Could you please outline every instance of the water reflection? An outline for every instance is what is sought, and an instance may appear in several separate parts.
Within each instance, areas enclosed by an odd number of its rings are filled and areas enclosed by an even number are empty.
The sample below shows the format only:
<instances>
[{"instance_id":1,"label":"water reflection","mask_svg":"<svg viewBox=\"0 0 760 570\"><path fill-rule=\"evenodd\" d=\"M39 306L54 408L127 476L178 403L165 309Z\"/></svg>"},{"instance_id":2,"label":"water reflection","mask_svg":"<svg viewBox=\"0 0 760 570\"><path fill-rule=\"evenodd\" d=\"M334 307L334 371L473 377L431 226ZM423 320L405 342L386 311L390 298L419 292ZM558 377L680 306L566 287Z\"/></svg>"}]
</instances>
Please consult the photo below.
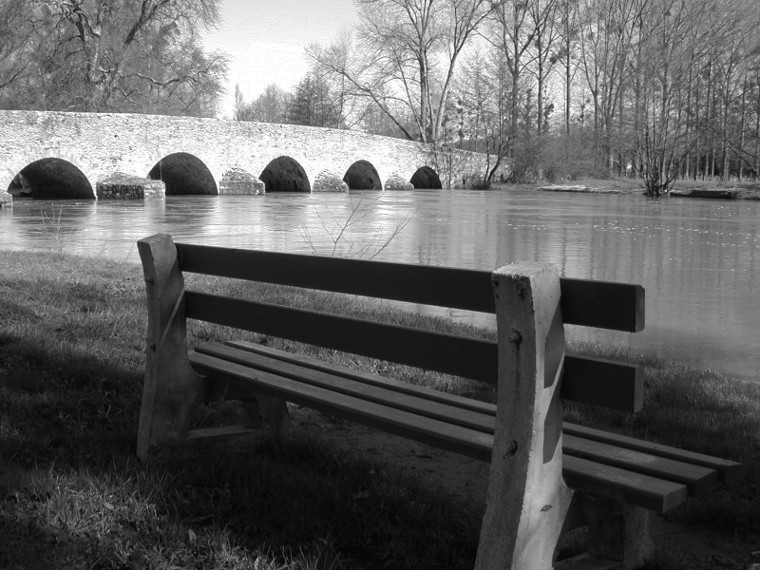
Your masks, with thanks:
<instances>
[{"instance_id":1,"label":"water reflection","mask_svg":"<svg viewBox=\"0 0 760 570\"><path fill-rule=\"evenodd\" d=\"M385 260L488 269L516 260L556 262L565 276L641 283L647 289L647 325L643 334L606 334L604 338L659 355L705 364L732 374L758 378L760 359L760 203L743 201L719 202L692 199L648 200L640 196L558 194L553 193L452 191L368 192L346 194L270 194L262 196L170 196L164 201L47 202L18 200L11 209L0 211L0 244L9 249L60 249L77 254L101 255L138 261L134 240L157 232L171 233L178 241L284 251L353 254L363 247L374 254L402 223L408 224L376 257ZM575 326L571 337L597 339Z\"/></svg>"}]
</instances>

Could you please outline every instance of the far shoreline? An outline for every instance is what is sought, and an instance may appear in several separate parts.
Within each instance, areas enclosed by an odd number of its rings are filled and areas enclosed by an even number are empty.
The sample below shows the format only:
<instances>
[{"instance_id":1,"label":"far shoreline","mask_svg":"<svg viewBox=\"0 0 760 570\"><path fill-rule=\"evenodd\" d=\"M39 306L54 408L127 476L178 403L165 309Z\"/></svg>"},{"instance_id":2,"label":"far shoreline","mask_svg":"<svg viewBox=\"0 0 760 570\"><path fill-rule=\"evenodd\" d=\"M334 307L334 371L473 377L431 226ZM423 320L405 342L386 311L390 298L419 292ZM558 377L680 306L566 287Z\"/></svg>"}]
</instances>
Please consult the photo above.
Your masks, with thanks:
<instances>
[{"instance_id":1,"label":"far shoreline","mask_svg":"<svg viewBox=\"0 0 760 570\"><path fill-rule=\"evenodd\" d=\"M640 179L618 178L611 179L584 179L563 183L549 183L517 184L501 183L493 185L493 189L508 190L513 187L527 188L543 192L551 192L597 194L637 194L644 195L643 183ZM675 184L673 190L663 197L694 198L729 200L760 200L760 182L677 180Z\"/></svg>"}]
</instances>

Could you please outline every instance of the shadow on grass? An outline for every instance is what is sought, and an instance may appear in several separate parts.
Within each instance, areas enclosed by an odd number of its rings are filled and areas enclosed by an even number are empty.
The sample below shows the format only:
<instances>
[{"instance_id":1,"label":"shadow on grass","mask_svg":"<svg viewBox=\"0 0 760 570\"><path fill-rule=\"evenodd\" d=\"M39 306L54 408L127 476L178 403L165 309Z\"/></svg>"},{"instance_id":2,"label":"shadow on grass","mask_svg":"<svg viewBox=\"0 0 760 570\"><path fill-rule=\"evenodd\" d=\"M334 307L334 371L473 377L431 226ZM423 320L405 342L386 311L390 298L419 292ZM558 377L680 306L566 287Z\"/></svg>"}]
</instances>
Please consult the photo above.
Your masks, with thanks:
<instances>
[{"instance_id":1,"label":"shadow on grass","mask_svg":"<svg viewBox=\"0 0 760 570\"><path fill-rule=\"evenodd\" d=\"M691 500L672 513L675 518L690 523L706 523L724 532L760 534L760 383L733 379L708 370L646 357L637 357L614 350L580 345L577 349L581 353L604 358L614 358L642 366L645 385L644 410L634 415L573 405L566 409L568 420L596 427L609 428L616 432L742 463L741 471L727 484L714 487L704 494Z\"/></svg>"},{"instance_id":2,"label":"shadow on grass","mask_svg":"<svg viewBox=\"0 0 760 570\"><path fill-rule=\"evenodd\" d=\"M145 323L144 294L138 268L97 260L0 253L0 313L3 329L0 333L0 567L51 568L449 568L472 567L477 543L478 509L457 497L382 464L361 460L345 450L332 449L310 433L298 432L288 439L260 439L245 449L188 452L168 450L145 467L133 458L141 390ZM680 515L742 532L760 531L760 385L742 385L716 375L642 360L647 376L647 405L637 417L571 409L568 418L743 462L746 471L736 483L692 502Z\"/></svg>"},{"instance_id":3,"label":"shadow on grass","mask_svg":"<svg viewBox=\"0 0 760 570\"><path fill-rule=\"evenodd\" d=\"M68 349L56 350L21 335L4 333L0 337L0 529L13 548L0 547L0 567L49 568L132 568L161 567L236 568L471 568L477 547L478 515L461 499L381 463L362 460L346 450L333 448L309 433L296 431L286 438L262 437L244 448L209 450L168 449L143 466L133 458L142 378L131 369Z\"/></svg>"}]
</instances>

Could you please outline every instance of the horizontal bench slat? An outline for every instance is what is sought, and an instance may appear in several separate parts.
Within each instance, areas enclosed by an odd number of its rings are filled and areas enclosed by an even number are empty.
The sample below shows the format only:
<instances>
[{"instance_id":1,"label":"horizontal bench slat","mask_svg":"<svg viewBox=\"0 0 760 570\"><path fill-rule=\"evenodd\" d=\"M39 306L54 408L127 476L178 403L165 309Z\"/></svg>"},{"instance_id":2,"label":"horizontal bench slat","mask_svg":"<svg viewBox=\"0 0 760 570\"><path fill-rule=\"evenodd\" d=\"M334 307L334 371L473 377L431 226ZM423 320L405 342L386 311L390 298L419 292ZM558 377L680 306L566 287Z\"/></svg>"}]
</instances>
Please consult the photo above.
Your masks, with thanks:
<instances>
[{"instance_id":1,"label":"horizontal bench slat","mask_svg":"<svg viewBox=\"0 0 760 570\"><path fill-rule=\"evenodd\" d=\"M611 444L660 456L709 468L716 470L721 481L730 481L740 474L741 464L736 462L647 441L602 430L591 428L564 421L563 428L564 433L573 435L587 439Z\"/></svg>"},{"instance_id":2,"label":"horizontal bench slat","mask_svg":"<svg viewBox=\"0 0 760 570\"><path fill-rule=\"evenodd\" d=\"M186 317L319 346L441 372L494 384L497 377L496 345L490 342L393 325L363 321L359 319L251 301L236 300L203 293L186 291Z\"/></svg>"},{"instance_id":3,"label":"horizontal bench slat","mask_svg":"<svg viewBox=\"0 0 760 570\"><path fill-rule=\"evenodd\" d=\"M591 358L567 355L565 359L565 374L563 379L562 398L599 405L619 410L635 412L639 410L641 405L638 397L627 399L620 397L620 393L626 394L641 394L643 389L638 367ZM300 354L275 349L258 344L245 341L229 341L228 345L285 361L295 363L315 369L336 374L362 382L391 386L398 391L411 394L426 394L428 398L483 413L496 414L496 408L493 404L436 390L430 390L404 382L392 380L382 376L361 372L353 368L332 364ZM597 391L592 393L590 388L581 389L578 384L588 384ZM585 365L587 360L591 362L590 366ZM566 372L570 365L570 373Z\"/></svg>"},{"instance_id":4,"label":"horizontal bench slat","mask_svg":"<svg viewBox=\"0 0 760 570\"><path fill-rule=\"evenodd\" d=\"M275 374L348 395L426 416L487 433L493 434L495 417L431 399L426 392L437 392L431 389L422 389L416 395L395 390L392 384L363 383L326 371L322 371L229 346L218 344L203 344L196 347L195 351L252 368Z\"/></svg>"},{"instance_id":5,"label":"horizontal bench slat","mask_svg":"<svg viewBox=\"0 0 760 570\"><path fill-rule=\"evenodd\" d=\"M373 383L395 389L401 392L423 396L433 400L490 415L496 417L496 405L494 404L392 380L375 374L363 373L351 368L331 364L305 355L288 352L244 341L232 341L227 344L233 347L319 370L336 374L361 382ZM596 441L607 442L625 448L663 457L716 469L721 479L736 472L739 466L737 463L629 437L623 436L600 430L581 426L570 422L563 422L564 433Z\"/></svg>"},{"instance_id":6,"label":"horizontal bench slat","mask_svg":"<svg viewBox=\"0 0 760 570\"><path fill-rule=\"evenodd\" d=\"M282 397L289 401L327 413L338 415L369 426L381 428L386 431L457 452L474 458L489 461L494 436L483 432L466 428L364 400L258 370L254 376L250 368L207 355L193 352L189 356L193 366L203 373L211 373L216 378L253 387L257 392Z\"/></svg>"},{"instance_id":7,"label":"horizontal bench slat","mask_svg":"<svg viewBox=\"0 0 760 570\"><path fill-rule=\"evenodd\" d=\"M243 348L215 343L206 343L195 348L197 352L248 367L256 370L260 370L365 400L400 409L490 434L494 433L496 415L489 410L483 413L457 407L456 402L443 403L430 399L439 391L420 387L418 393L414 395L396 390L398 384L388 380L365 383L344 377L337 371L321 371L295 363L284 361ZM600 442L570 435L565 437L563 445L566 454L584 458L612 465L636 472L686 484L692 493L701 492L718 478L714 470Z\"/></svg>"},{"instance_id":8,"label":"horizontal bench slat","mask_svg":"<svg viewBox=\"0 0 760 570\"><path fill-rule=\"evenodd\" d=\"M249 441L260 432L242 425L235 425L233 426L224 426L218 427L200 428L189 430L186 438L188 442L204 445L212 445L220 443L234 443L238 441Z\"/></svg>"},{"instance_id":9,"label":"horizontal bench slat","mask_svg":"<svg viewBox=\"0 0 760 570\"><path fill-rule=\"evenodd\" d=\"M608 465L601 464L578 457L563 455L563 474L566 484L570 487L594 495L599 495L658 512L667 512L686 501L688 492L685 485L629 471Z\"/></svg>"},{"instance_id":10,"label":"horizontal bench slat","mask_svg":"<svg viewBox=\"0 0 760 570\"><path fill-rule=\"evenodd\" d=\"M496 342L451 335L387 324L369 322L358 319L257 302L233 299L188 290L185 295L187 317L360 355L385 360L471 379L493 385L498 375L498 348ZM584 401L628 412L638 411L641 406L642 380L635 366L625 364L568 355L565 361L565 372L563 382L563 397L578 401ZM590 382L593 389L584 389L582 384Z\"/></svg>"},{"instance_id":11,"label":"horizontal bench slat","mask_svg":"<svg viewBox=\"0 0 760 570\"><path fill-rule=\"evenodd\" d=\"M645 289L640 285L570 278L561 278L561 309L564 323L631 332L641 332L645 326Z\"/></svg>"},{"instance_id":12,"label":"horizontal bench slat","mask_svg":"<svg viewBox=\"0 0 760 570\"><path fill-rule=\"evenodd\" d=\"M201 373L212 374L216 379L247 384L257 391L283 397L290 401L325 412L349 418L355 421L489 462L493 438L493 434L452 424L448 422L426 417L387 405L295 380L207 354L192 352L189 360ZM684 484L665 480L572 456L565 451L563 458L563 473L570 486L599 495L619 499L660 512L671 509L685 500L687 489Z\"/></svg>"},{"instance_id":13,"label":"horizontal bench slat","mask_svg":"<svg viewBox=\"0 0 760 570\"><path fill-rule=\"evenodd\" d=\"M290 362L316 370L337 374L343 377L368 384L381 386L407 394L421 396L434 401L454 405L461 409L466 409L495 416L496 406L490 403L437 390L433 390L420 386L374 374L363 372L356 369L329 363L300 354L284 351L245 341L232 341L225 343L230 346L286 362Z\"/></svg>"},{"instance_id":14,"label":"horizontal bench slat","mask_svg":"<svg viewBox=\"0 0 760 570\"><path fill-rule=\"evenodd\" d=\"M561 394L564 399L582 403L610 408L635 414L642 409L644 402L644 378L640 367L592 357L580 357L572 355L566 355L564 364L563 381Z\"/></svg>"},{"instance_id":15,"label":"horizontal bench slat","mask_svg":"<svg viewBox=\"0 0 760 570\"><path fill-rule=\"evenodd\" d=\"M564 433L563 442L563 449L566 455L570 455L622 468L631 471L687 485L690 494L698 494L709 488L719 479L715 470L649 454L639 451L624 448L601 442L585 439Z\"/></svg>"},{"instance_id":16,"label":"horizontal bench slat","mask_svg":"<svg viewBox=\"0 0 760 570\"><path fill-rule=\"evenodd\" d=\"M491 313L495 311L490 272L415 264L405 264L250 250L246 250L176 243L181 271L374 297L416 303ZM561 278L561 306L564 323L633 332L644 330L645 291L640 285L567 278Z\"/></svg>"}]
</instances>

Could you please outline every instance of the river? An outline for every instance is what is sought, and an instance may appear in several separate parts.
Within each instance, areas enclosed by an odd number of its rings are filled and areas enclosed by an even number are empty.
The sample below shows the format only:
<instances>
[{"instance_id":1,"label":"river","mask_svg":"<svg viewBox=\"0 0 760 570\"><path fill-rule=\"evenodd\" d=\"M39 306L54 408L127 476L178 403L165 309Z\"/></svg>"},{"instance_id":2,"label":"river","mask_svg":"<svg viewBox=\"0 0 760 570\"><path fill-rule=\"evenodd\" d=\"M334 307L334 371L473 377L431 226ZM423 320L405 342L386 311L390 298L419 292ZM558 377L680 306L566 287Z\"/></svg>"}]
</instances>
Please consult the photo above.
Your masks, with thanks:
<instances>
[{"instance_id":1,"label":"river","mask_svg":"<svg viewBox=\"0 0 760 570\"><path fill-rule=\"evenodd\" d=\"M636 351L713 368L724 373L760 381L760 202L673 198L653 200L634 195L548 193L523 190L499 191L419 191L337 194L270 194L263 196L170 196L160 201L45 201L17 200L12 207L0 211L0 243L5 249L49 250L138 261L135 239L158 232L169 232L179 241L228 246L356 256L376 254L376 259L488 270L511 261L543 261L557 264L564 276L639 283L646 288L646 329L640 333L593 333L572 326L570 338L610 341ZM470 315L454 314L455 318L470 320Z\"/></svg>"}]
</instances>

